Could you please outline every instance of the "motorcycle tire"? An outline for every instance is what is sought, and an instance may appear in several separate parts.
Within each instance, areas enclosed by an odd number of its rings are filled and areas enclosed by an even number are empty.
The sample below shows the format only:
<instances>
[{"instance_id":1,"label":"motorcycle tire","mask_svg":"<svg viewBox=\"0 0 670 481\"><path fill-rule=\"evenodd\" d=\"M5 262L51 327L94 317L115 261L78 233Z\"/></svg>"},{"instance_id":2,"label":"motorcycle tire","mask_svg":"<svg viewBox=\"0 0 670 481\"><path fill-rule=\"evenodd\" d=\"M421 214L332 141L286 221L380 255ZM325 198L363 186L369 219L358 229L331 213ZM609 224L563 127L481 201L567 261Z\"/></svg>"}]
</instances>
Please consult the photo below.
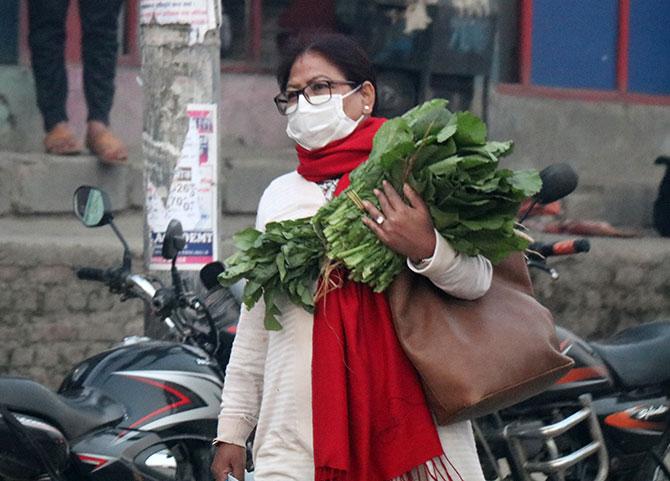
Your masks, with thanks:
<instances>
[{"instance_id":1,"label":"motorcycle tire","mask_svg":"<svg viewBox=\"0 0 670 481\"><path fill-rule=\"evenodd\" d=\"M647 455L637 476L635 481L670 481L670 477L665 474L658 464L657 459L663 460L666 467L670 470L670 432L666 432L662 437L660 441L653 451L654 452Z\"/></svg>"}]
</instances>

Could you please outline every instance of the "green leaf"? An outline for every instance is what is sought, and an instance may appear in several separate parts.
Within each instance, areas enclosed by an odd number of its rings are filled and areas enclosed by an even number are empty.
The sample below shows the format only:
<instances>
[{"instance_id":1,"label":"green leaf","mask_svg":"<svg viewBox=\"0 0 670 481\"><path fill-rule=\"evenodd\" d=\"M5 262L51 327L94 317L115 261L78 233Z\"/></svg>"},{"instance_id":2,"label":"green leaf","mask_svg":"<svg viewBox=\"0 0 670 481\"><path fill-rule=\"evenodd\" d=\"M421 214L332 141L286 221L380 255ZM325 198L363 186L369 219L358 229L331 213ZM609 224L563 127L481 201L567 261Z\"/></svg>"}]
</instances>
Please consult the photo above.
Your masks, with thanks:
<instances>
[{"instance_id":1,"label":"green leaf","mask_svg":"<svg viewBox=\"0 0 670 481\"><path fill-rule=\"evenodd\" d=\"M542 182L538 172L535 170L522 170L514 172L513 176L508 180L513 187L513 188L522 193L525 197L529 197L539 192L542 186Z\"/></svg>"},{"instance_id":2,"label":"green leaf","mask_svg":"<svg viewBox=\"0 0 670 481\"><path fill-rule=\"evenodd\" d=\"M404 169L406 163L404 161L409 155L415 151L415 145L413 141L407 141L396 145L390 150L381 155L380 163L384 170L389 171L399 165Z\"/></svg>"},{"instance_id":3,"label":"green leaf","mask_svg":"<svg viewBox=\"0 0 670 481\"><path fill-rule=\"evenodd\" d=\"M454 135L454 139L459 146L485 145L487 132L486 125L477 117L473 114L467 111L457 113L457 130Z\"/></svg>"},{"instance_id":4,"label":"green leaf","mask_svg":"<svg viewBox=\"0 0 670 481\"><path fill-rule=\"evenodd\" d=\"M245 284L243 292L243 301L245 305L250 310L256 303L260 298L263 293L262 285L251 280Z\"/></svg>"},{"instance_id":5,"label":"green leaf","mask_svg":"<svg viewBox=\"0 0 670 481\"><path fill-rule=\"evenodd\" d=\"M256 241L261 235L261 232L253 228L248 228L233 234L233 239L235 247L240 250L246 250L252 247Z\"/></svg>"},{"instance_id":6,"label":"green leaf","mask_svg":"<svg viewBox=\"0 0 670 481\"><path fill-rule=\"evenodd\" d=\"M513 143L511 140L509 141L500 142L496 141L490 141L486 143L485 148L489 153L498 158L507 155L511 153L513 149Z\"/></svg>"},{"instance_id":7,"label":"green leaf","mask_svg":"<svg viewBox=\"0 0 670 481\"><path fill-rule=\"evenodd\" d=\"M435 117L435 113L438 112L448 111L446 109L449 102L445 99L432 99L421 104L411 109L401 116L410 126L414 126L420 123L425 123L426 119L430 119Z\"/></svg>"},{"instance_id":8,"label":"green leaf","mask_svg":"<svg viewBox=\"0 0 670 481\"><path fill-rule=\"evenodd\" d=\"M437 135L437 143L443 143L448 140L452 138L457 131L458 114L452 116L447 124Z\"/></svg>"},{"instance_id":9,"label":"green leaf","mask_svg":"<svg viewBox=\"0 0 670 481\"><path fill-rule=\"evenodd\" d=\"M458 165L462 159L461 157L455 155L448 158L442 160L429 166L428 168L432 174L442 176L446 176L451 174L457 171Z\"/></svg>"},{"instance_id":10,"label":"green leaf","mask_svg":"<svg viewBox=\"0 0 670 481\"><path fill-rule=\"evenodd\" d=\"M496 162L489 157L485 157L480 155L469 155L467 156L463 156L461 160L461 168L469 170L475 168L483 166L487 167L480 173L477 175L482 175L482 173L489 171L493 172L495 168Z\"/></svg>"},{"instance_id":11,"label":"green leaf","mask_svg":"<svg viewBox=\"0 0 670 481\"><path fill-rule=\"evenodd\" d=\"M446 109L447 101L443 99L434 99L421 105L416 109L403 116L412 130L415 139L420 140L437 134L442 131L452 118L453 114Z\"/></svg>"},{"instance_id":12,"label":"green leaf","mask_svg":"<svg viewBox=\"0 0 670 481\"><path fill-rule=\"evenodd\" d=\"M281 313L281 312L274 302L274 293L270 290L266 290L264 293L265 308L264 325L265 329L271 331L277 331L283 329L277 318Z\"/></svg>"},{"instance_id":13,"label":"green leaf","mask_svg":"<svg viewBox=\"0 0 670 481\"><path fill-rule=\"evenodd\" d=\"M459 219L459 214L456 212L449 212L442 210L430 205L429 209L436 229L440 230L455 224Z\"/></svg>"},{"instance_id":14,"label":"green leaf","mask_svg":"<svg viewBox=\"0 0 670 481\"><path fill-rule=\"evenodd\" d=\"M474 220L462 219L460 221L461 224L469 229L474 231L483 230L493 230L501 228L507 222L509 222L509 217L504 215L500 216L494 216L487 218L482 218Z\"/></svg>"},{"instance_id":15,"label":"green leaf","mask_svg":"<svg viewBox=\"0 0 670 481\"><path fill-rule=\"evenodd\" d=\"M278 269L279 275L281 281L284 281L287 275L287 271L285 263L285 258L283 252L281 252L277 254L276 259L276 264Z\"/></svg>"},{"instance_id":16,"label":"green leaf","mask_svg":"<svg viewBox=\"0 0 670 481\"><path fill-rule=\"evenodd\" d=\"M403 118L394 118L384 123L377 132L373 140L373 147L369 157L371 159L377 159L401 145L414 142L411 129L407 123Z\"/></svg>"},{"instance_id":17,"label":"green leaf","mask_svg":"<svg viewBox=\"0 0 670 481\"><path fill-rule=\"evenodd\" d=\"M253 270L256 265L256 262L249 260L247 261L231 265L227 267L225 272L220 275L224 280L239 277L237 276L243 275L252 270Z\"/></svg>"}]
</instances>

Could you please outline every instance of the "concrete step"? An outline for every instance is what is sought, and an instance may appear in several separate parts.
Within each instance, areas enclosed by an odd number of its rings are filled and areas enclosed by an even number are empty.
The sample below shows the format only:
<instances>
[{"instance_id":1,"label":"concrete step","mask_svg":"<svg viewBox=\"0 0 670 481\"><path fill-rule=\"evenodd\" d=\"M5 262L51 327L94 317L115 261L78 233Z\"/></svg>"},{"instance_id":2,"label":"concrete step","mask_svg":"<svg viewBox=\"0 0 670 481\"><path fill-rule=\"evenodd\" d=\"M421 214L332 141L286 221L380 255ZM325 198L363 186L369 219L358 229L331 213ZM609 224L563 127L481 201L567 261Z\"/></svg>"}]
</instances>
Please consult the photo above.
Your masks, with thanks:
<instances>
[{"instance_id":1,"label":"concrete step","mask_svg":"<svg viewBox=\"0 0 670 481\"><path fill-rule=\"evenodd\" d=\"M0 215L25 214L55 214L72 212L72 194L78 186L85 184L99 186L107 192L116 211L142 206L143 201L142 172L137 163L132 161L124 166L109 166L101 164L94 156L57 156L40 153L28 153L0 152Z\"/></svg>"},{"instance_id":2,"label":"concrete step","mask_svg":"<svg viewBox=\"0 0 670 481\"><path fill-rule=\"evenodd\" d=\"M658 185L653 185L649 183L632 181L626 182L610 182L605 186L585 181L580 183L576 191L564 199L564 203L566 215L573 219L590 219L607 221L614 225L638 229L650 229L653 224L652 220L653 206L658 194Z\"/></svg>"},{"instance_id":3,"label":"concrete step","mask_svg":"<svg viewBox=\"0 0 670 481\"><path fill-rule=\"evenodd\" d=\"M37 262L35 255L45 261L52 262L54 258L65 264L85 264L85 259L104 260L100 266L111 265L122 252L121 244L109 227L87 228L73 215L32 215L30 216L10 216L0 217L0 260L20 259L30 253L31 262ZM136 257L141 258L143 247L143 215L141 210L133 209L115 214L115 222ZM233 250L231 238L234 233L246 227L253 226L255 215L224 215L219 230L219 237L222 244L222 257L230 255Z\"/></svg>"},{"instance_id":4,"label":"concrete step","mask_svg":"<svg viewBox=\"0 0 670 481\"><path fill-rule=\"evenodd\" d=\"M282 149L273 151L237 148L233 147L224 148L222 157L223 167L222 198L224 213L244 213L248 214L255 213L262 193L269 183L275 178L296 168L297 164L296 155L294 149Z\"/></svg>"},{"instance_id":5,"label":"concrete step","mask_svg":"<svg viewBox=\"0 0 670 481\"><path fill-rule=\"evenodd\" d=\"M92 156L56 156L40 153L0 152L0 216L34 214L66 214L71 212L72 194L78 186L86 184L101 187L110 195L113 208L118 211L142 207L144 200L143 173L141 152L131 150L130 160L126 166L105 166ZM261 150L236 146L223 146L222 151L222 207L225 212L240 214L254 214L262 192L272 179L295 168L295 152L287 149L276 151Z\"/></svg>"}]
</instances>

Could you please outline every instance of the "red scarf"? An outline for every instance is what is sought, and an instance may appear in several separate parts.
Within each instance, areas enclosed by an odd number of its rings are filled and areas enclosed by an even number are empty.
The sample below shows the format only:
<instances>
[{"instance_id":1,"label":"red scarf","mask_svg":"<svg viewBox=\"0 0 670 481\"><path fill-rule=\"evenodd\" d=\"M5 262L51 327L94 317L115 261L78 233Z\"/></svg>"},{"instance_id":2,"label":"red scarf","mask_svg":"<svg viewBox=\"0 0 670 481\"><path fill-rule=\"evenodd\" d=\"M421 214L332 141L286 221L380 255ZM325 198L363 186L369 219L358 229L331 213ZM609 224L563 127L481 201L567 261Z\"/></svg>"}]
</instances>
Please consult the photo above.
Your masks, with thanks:
<instances>
[{"instance_id":1,"label":"red scarf","mask_svg":"<svg viewBox=\"0 0 670 481\"><path fill-rule=\"evenodd\" d=\"M331 291L316 303L313 334L312 385L315 481L376 481L429 479L453 481L447 469L449 462L443 451L434 422L428 408L418 375L399 344L393 326L390 309L385 295L373 292L367 285L344 280L341 287ZM300 165L297 170L308 180L319 181L344 175L337 187L336 194L342 192L349 184L348 173L368 158L374 135L385 119L369 118L348 137L315 151L297 148Z\"/></svg>"},{"instance_id":2,"label":"red scarf","mask_svg":"<svg viewBox=\"0 0 670 481\"><path fill-rule=\"evenodd\" d=\"M306 179L313 182L318 182L333 178L338 178L348 173L366 160L372 148L372 141L375 134L386 119L372 117L363 121L352 134L342 139L333 142L322 148L309 151L296 143L296 149L299 161L297 172Z\"/></svg>"}]
</instances>

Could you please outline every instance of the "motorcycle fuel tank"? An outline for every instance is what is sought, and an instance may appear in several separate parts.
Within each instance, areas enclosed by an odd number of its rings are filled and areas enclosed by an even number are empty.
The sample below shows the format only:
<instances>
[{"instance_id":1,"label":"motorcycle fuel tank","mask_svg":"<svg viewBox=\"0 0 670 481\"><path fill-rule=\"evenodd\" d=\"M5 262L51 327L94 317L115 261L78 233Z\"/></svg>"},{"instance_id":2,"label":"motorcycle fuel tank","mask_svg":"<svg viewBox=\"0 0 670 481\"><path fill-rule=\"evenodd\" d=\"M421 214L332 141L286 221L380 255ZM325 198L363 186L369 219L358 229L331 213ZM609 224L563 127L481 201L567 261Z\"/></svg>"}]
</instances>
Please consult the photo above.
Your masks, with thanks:
<instances>
[{"instance_id":1,"label":"motorcycle fuel tank","mask_svg":"<svg viewBox=\"0 0 670 481\"><path fill-rule=\"evenodd\" d=\"M199 423L208 419L216 419L218 415L223 376L217 364L200 349L179 343L148 340L125 343L92 357L79 364L65 379L59 390L60 394L75 396L82 388L90 386L98 388L126 408L127 415L117 428L130 430L160 430L190 422Z\"/></svg>"}]
</instances>

